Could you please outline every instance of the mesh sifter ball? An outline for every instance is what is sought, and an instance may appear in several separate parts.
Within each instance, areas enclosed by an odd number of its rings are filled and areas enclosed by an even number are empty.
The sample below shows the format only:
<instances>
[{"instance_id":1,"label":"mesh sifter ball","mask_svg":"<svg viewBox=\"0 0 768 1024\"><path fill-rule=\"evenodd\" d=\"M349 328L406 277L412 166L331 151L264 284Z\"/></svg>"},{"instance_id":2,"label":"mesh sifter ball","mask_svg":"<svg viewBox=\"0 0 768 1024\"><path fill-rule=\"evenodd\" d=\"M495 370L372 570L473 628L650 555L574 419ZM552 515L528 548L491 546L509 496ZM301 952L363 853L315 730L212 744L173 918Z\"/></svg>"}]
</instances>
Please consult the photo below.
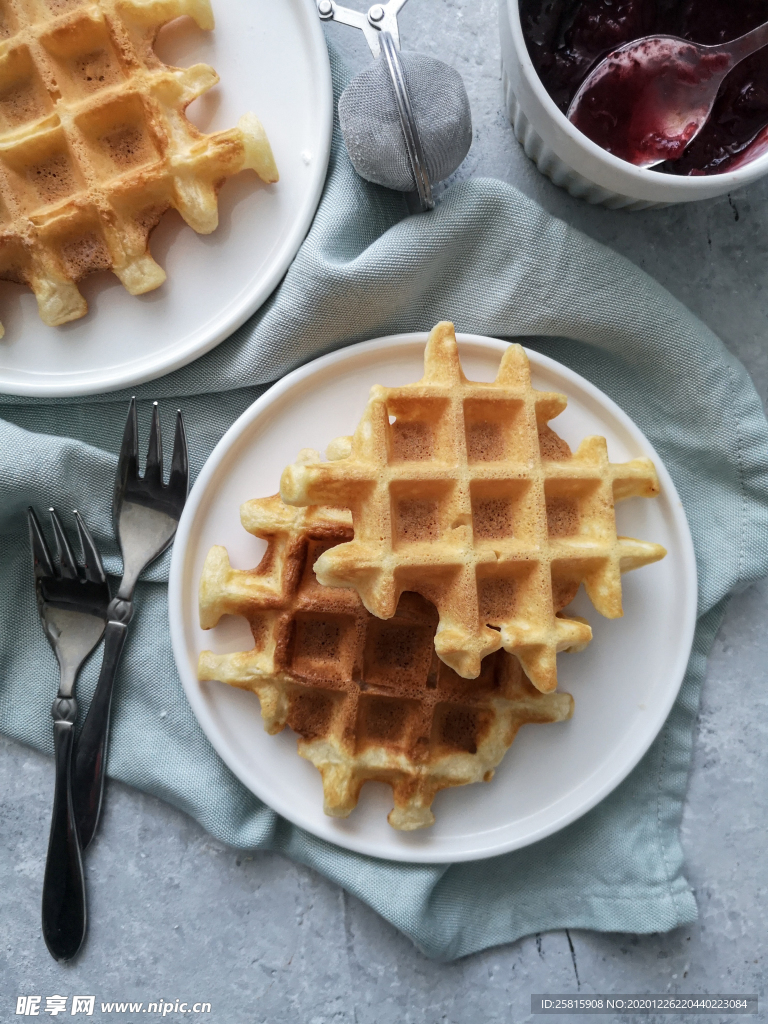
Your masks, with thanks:
<instances>
[{"instance_id":1,"label":"mesh sifter ball","mask_svg":"<svg viewBox=\"0 0 768 1024\"><path fill-rule=\"evenodd\" d=\"M458 167L468 152L472 139L471 115L468 98L461 77L456 70L434 58L418 53L400 53L397 14L407 0L390 0L385 4L376 4L365 14L338 5L332 0L317 0L318 11L322 20L335 20L362 30L377 60L350 83L339 100L339 116L342 133L353 165L361 176L380 185L403 192L417 192L423 210L434 207L431 184L444 180Z\"/></svg>"}]
</instances>

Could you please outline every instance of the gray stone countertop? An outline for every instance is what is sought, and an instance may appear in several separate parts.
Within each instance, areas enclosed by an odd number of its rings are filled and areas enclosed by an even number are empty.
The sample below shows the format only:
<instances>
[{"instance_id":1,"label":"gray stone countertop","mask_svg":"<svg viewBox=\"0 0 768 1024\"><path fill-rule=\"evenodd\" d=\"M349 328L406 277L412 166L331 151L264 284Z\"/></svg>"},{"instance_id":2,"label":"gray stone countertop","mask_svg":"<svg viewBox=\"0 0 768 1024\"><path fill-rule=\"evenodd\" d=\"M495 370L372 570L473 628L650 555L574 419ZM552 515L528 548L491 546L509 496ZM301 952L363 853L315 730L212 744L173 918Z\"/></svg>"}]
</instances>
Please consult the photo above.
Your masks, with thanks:
<instances>
[{"instance_id":1,"label":"gray stone countertop","mask_svg":"<svg viewBox=\"0 0 768 1024\"><path fill-rule=\"evenodd\" d=\"M699 716L682 839L701 917L692 927L648 936L555 931L443 965L431 962L371 910L311 871L273 854L246 855L220 845L191 820L154 799L111 783L102 827L87 864L91 927L85 951L72 966L52 962L40 937L39 906L52 787L51 761L8 740L0 740L2 831L0 840L0 1022L15 1020L17 995L96 994L95 1019L141 1021L130 1013L100 1013L100 1001L207 1000L214 1009L198 1019L217 1024L396 1024L472 1024L529 1020L531 992L765 992L767 894L765 750L768 746L768 697L766 693L768 586L760 584L734 598L711 657ZM588 206L556 188L528 161L512 134L502 106L496 0L411 0L400 17L403 46L429 53L459 68L469 92L475 126L473 147L456 176L487 175L513 183L549 211L625 255L658 280L715 331L748 368L764 401L768 395L768 178L730 197L631 215ZM362 35L333 24L326 31L356 70L370 60ZM609 1022L609 1016L577 1018Z\"/></svg>"}]
</instances>

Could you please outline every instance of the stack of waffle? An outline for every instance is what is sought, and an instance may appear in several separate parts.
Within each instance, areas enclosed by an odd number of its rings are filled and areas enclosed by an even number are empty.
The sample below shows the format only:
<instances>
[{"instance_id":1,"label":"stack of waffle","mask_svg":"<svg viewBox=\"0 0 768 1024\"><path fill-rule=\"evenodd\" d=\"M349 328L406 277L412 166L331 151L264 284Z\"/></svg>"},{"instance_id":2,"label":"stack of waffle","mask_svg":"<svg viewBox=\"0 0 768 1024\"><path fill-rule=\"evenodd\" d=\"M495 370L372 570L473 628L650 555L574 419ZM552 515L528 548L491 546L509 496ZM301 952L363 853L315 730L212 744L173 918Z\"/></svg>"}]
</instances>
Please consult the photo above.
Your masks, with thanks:
<instances>
[{"instance_id":1,"label":"stack of waffle","mask_svg":"<svg viewBox=\"0 0 768 1024\"><path fill-rule=\"evenodd\" d=\"M288 723L299 735L299 750L322 774L327 814L348 816L366 779L384 781L393 787L394 808L388 819L396 829L414 829L433 823L432 802L439 789L489 779L522 724L564 721L572 715L573 699L557 690L556 653L583 648L593 636L586 621L563 613L582 583L596 608L609 618L622 615L620 573L663 558L662 546L616 536L614 502L632 496L653 496L660 491L654 467L647 458L611 465L603 437L586 438L574 455L547 423L567 405L564 395L533 390L526 352L517 344L507 348L494 383L470 383L462 373L453 325L441 322L429 335L423 380L401 388L375 387L355 436L333 441L324 460L308 449L283 473L280 496L249 502L241 508L243 527L269 544L261 563L254 571L233 571L224 548L213 548L206 561L200 587L201 626L211 629L225 612L246 617L254 635L255 649L241 654L201 654L198 676L253 690L259 697L267 731L276 733Z\"/></svg>"}]
</instances>

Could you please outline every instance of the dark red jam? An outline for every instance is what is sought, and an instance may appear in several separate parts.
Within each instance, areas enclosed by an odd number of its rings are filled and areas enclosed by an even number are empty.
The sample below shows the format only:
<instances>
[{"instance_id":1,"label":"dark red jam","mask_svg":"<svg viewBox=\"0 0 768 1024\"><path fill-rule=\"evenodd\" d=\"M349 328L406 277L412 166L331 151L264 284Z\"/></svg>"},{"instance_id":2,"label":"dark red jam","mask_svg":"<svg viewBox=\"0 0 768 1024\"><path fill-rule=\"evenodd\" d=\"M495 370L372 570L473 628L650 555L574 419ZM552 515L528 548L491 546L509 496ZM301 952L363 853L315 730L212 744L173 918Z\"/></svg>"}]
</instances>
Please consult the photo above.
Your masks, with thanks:
<instances>
[{"instance_id":1,"label":"dark red jam","mask_svg":"<svg viewBox=\"0 0 768 1024\"><path fill-rule=\"evenodd\" d=\"M768 0L519 0L524 36L535 68L550 95L564 113L588 72L613 49L642 36L662 33L709 45L729 41L768 21ZM686 175L712 174L732 170L768 150L768 46L736 66L724 79L708 122L687 149L684 131L668 153L669 159L653 168L667 173ZM610 132L603 140L589 131L590 137L611 151ZM631 160L631 151L615 153ZM626 97L629 108L631 87Z\"/></svg>"}]
</instances>

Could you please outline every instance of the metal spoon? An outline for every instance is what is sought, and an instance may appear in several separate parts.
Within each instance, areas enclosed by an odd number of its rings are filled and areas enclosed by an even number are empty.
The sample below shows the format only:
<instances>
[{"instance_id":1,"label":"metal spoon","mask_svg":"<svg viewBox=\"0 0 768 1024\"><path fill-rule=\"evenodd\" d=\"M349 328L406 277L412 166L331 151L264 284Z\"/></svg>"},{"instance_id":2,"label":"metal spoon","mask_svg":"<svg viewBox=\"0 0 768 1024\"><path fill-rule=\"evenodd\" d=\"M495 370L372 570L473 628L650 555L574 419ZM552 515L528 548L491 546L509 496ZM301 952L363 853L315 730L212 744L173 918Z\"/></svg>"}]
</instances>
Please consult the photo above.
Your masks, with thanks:
<instances>
[{"instance_id":1,"label":"metal spoon","mask_svg":"<svg viewBox=\"0 0 768 1024\"><path fill-rule=\"evenodd\" d=\"M709 117L723 79L740 62L768 43L767 23L730 42L713 46L707 46L671 36L657 35L642 37L615 50L597 65L581 85L567 112L568 119L588 137L607 151L637 166L648 168L667 160L676 160L701 130Z\"/></svg>"}]
</instances>

